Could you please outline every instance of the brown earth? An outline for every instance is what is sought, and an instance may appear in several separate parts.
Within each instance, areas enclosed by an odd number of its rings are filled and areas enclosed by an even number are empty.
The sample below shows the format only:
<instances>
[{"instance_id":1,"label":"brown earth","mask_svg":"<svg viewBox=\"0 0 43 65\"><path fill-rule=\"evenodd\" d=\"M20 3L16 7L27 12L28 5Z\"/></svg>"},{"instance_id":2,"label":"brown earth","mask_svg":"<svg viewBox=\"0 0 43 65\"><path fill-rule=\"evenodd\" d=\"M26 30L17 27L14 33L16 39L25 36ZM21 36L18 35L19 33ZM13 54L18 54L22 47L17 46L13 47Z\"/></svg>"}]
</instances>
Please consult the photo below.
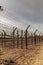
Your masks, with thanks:
<instances>
[{"instance_id":1,"label":"brown earth","mask_svg":"<svg viewBox=\"0 0 43 65\"><path fill-rule=\"evenodd\" d=\"M43 44L42 43L38 46L31 46L31 48L29 49L12 49L14 48L10 49L4 48L0 48L0 65L6 65L5 60L9 61L10 60L14 61L14 63L12 64L7 64L10 65L43 65ZM2 63L1 64L1 62L2 62Z\"/></svg>"}]
</instances>

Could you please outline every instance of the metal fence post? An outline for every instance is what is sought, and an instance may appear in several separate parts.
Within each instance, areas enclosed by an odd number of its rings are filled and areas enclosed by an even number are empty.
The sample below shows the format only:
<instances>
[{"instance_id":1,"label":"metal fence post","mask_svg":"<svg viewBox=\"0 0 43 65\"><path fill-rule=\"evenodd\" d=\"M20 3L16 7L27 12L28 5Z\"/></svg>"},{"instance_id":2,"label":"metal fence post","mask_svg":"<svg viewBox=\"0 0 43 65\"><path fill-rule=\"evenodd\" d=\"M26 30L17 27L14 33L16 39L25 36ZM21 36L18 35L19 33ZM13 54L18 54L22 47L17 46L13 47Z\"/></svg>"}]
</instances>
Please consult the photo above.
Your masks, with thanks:
<instances>
[{"instance_id":1,"label":"metal fence post","mask_svg":"<svg viewBox=\"0 0 43 65\"><path fill-rule=\"evenodd\" d=\"M21 30L21 48L23 48L23 30Z\"/></svg>"},{"instance_id":2,"label":"metal fence post","mask_svg":"<svg viewBox=\"0 0 43 65\"><path fill-rule=\"evenodd\" d=\"M3 48L3 32L1 35L1 45Z\"/></svg>"},{"instance_id":3,"label":"metal fence post","mask_svg":"<svg viewBox=\"0 0 43 65\"><path fill-rule=\"evenodd\" d=\"M28 29L30 26L30 25L26 28L25 33L25 39L26 45L26 49L28 48L27 45L28 47L27 41L27 37Z\"/></svg>"},{"instance_id":4,"label":"metal fence post","mask_svg":"<svg viewBox=\"0 0 43 65\"><path fill-rule=\"evenodd\" d=\"M17 29L17 48L19 48L19 31Z\"/></svg>"},{"instance_id":5,"label":"metal fence post","mask_svg":"<svg viewBox=\"0 0 43 65\"><path fill-rule=\"evenodd\" d=\"M3 37L3 47L5 47L6 41L6 37L5 39L6 33L3 29L3 34L4 32Z\"/></svg>"},{"instance_id":6,"label":"metal fence post","mask_svg":"<svg viewBox=\"0 0 43 65\"><path fill-rule=\"evenodd\" d=\"M27 50L27 45L28 47L27 42L27 31L26 29L25 36L26 48Z\"/></svg>"},{"instance_id":7,"label":"metal fence post","mask_svg":"<svg viewBox=\"0 0 43 65\"><path fill-rule=\"evenodd\" d=\"M33 34L31 32L31 42L33 46Z\"/></svg>"},{"instance_id":8,"label":"metal fence post","mask_svg":"<svg viewBox=\"0 0 43 65\"><path fill-rule=\"evenodd\" d=\"M36 35L34 33L34 42L36 46Z\"/></svg>"},{"instance_id":9,"label":"metal fence post","mask_svg":"<svg viewBox=\"0 0 43 65\"><path fill-rule=\"evenodd\" d=\"M12 42L13 40L13 49L15 46L15 32L17 28L16 26L15 30L13 26L13 32L12 33L13 37Z\"/></svg>"},{"instance_id":10,"label":"metal fence post","mask_svg":"<svg viewBox=\"0 0 43 65\"><path fill-rule=\"evenodd\" d=\"M34 33L34 42L36 46L36 40L37 42L36 38L37 40L36 36L37 38L36 33L38 30L36 29Z\"/></svg>"}]
</instances>

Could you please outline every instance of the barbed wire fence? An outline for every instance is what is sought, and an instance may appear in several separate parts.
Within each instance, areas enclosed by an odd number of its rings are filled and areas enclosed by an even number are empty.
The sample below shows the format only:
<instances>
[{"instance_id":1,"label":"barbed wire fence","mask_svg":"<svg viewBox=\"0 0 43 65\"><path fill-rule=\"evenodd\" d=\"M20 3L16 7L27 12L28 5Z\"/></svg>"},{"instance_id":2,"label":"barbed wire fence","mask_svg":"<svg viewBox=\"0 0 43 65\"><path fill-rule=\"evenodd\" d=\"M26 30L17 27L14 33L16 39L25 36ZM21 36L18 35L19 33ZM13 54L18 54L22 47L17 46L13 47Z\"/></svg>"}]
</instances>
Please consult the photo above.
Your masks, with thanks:
<instances>
[{"instance_id":1,"label":"barbed wire fence","mask_svg":"<svg viewBox=\"0 0 43 65\"><path fill-rule=\"evenodd\" d=\"M36 45L40 45L40 42L42 42L43 41L43 34L41 33L39 35L35 33L38 31L37 29L35 30L34 33L31 32L31 33L29 34L28 28L29 29L30 25L29 26L27 26L26 30L24 31L24 30L20 30L20 32L17 27L13 27L14 28L5 25L7 25L1 24L2 27L3 27L4 30L0 30L0 31L3 31L0 33L0 47L2 47L2 48L21 48L21 49L24 49L25 48L25 49L28 49L31 44L32 46L35 45L36 46ZM8 34L6 30L9 30L8 32L10 32L11 34ZM0 27L0 29L3 29ZM31 35L30 35L31 34Z\"/></svg>"}]
</instances>

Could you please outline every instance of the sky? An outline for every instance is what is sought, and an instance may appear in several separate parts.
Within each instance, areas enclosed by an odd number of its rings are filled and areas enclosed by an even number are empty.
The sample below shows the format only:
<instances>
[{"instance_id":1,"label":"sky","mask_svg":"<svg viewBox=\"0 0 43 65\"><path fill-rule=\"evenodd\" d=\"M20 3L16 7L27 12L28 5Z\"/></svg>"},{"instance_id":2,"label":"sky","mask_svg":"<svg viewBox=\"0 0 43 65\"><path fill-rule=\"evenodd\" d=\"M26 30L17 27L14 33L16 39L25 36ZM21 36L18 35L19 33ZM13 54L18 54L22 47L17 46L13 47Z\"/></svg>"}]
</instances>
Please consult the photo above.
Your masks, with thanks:
<instances>
[{"instance_id":1,"label":"sky","mask_svg":"<svg viewBox=\"0 0 43 65\"><path fill-rule=\"evenodd\" d=\"M21 29L26 29L26 28L30 23L31 27L30 30L32 28L33 29L37 29L42 32L43 32L43 0L0 0L0 5L3 7L4 11L2 12L0 12L0 23L4 24L10 26L15 26ZM1 25L2 24L0 24L0 25Z\"/></svg>"}]
</instances>

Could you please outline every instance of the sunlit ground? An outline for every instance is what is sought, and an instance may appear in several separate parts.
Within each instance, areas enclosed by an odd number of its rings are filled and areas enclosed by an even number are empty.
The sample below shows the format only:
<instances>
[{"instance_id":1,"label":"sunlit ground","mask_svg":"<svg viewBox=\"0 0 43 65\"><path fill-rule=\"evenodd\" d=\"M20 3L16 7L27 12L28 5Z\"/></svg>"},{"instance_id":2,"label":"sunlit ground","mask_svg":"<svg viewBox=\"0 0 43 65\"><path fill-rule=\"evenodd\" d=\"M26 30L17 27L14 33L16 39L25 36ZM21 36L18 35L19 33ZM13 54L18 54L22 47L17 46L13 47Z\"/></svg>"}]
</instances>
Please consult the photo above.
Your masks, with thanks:
<instances>
[{"instance_id":1,"label":"sunlit ground","mask_svg":"<svg viewBox=\"0 0 43 65\"><path fill-rule=\"evenodd\" d=\"M2 59L3 61L2 64L0 63L0 65L4 64L3 65L7 65L5 64L5 60L11 60L14 61L14 64L12 64L12 65L43 65L43 42L41 43L40 46L34 46L31 49L6 49L4 48L4 49L0 48L0 59ZM10 63L9 65L11 65ZM1 61L0 61L1 62Z\"/></svg>"}]
</instances>

